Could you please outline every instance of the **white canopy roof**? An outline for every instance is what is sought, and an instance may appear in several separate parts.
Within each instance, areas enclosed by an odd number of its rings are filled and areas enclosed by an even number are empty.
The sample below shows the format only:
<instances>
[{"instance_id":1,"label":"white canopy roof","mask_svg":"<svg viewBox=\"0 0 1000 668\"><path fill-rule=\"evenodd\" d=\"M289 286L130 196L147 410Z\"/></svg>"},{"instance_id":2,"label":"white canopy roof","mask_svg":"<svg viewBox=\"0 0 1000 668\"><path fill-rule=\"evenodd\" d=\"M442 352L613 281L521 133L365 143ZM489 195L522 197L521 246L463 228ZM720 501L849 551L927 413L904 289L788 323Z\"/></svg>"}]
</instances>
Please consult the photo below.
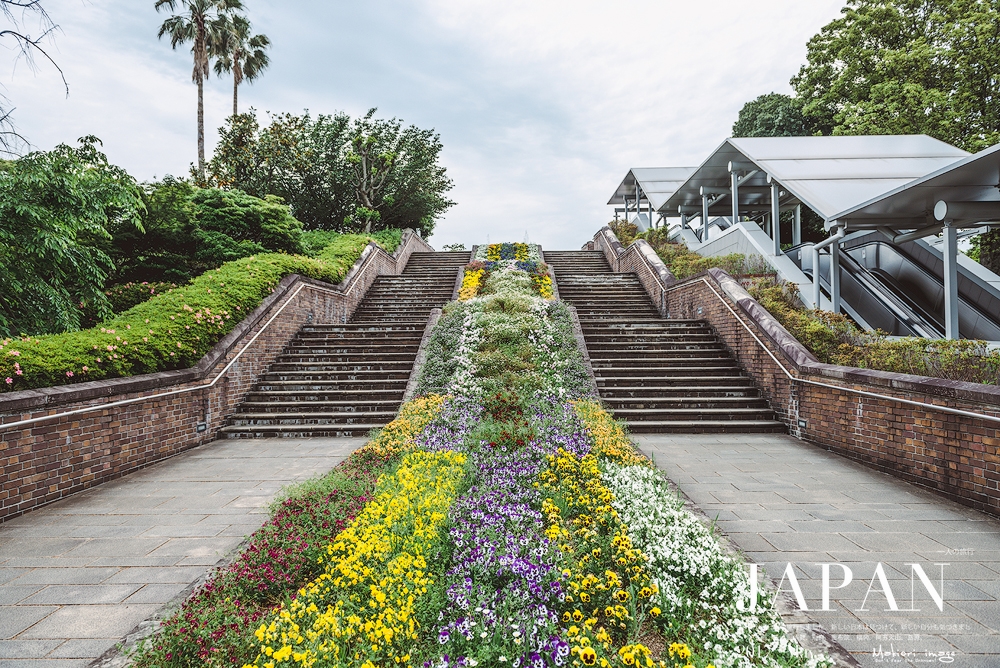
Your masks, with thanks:
<instances>
[{"instance_id":1,"label":"white canopy roof","mask_svg":"<svg viewBox=\"0 0 1000 668\"><path fill-rule=\"evenodd\" d=\"M1000 221L1000 143L973 155L969 156L839 213L835 217L852 228L883 226L895 229L919 228L934 222L932 212L937 201L944 201L950 203L977 203L976 216L971 222Z\"/></svg>"},{"instance_id":2,"label":"white canopy roof","mask_svg":"<svg viewBox=\"0 0 1000 668\"><path fill-rule=\"evenodd\" d=\"M694 172L695 168L691 167L667 167L663 168L631 168L608 202L608 205L621 204L626 196L634 204L637 182L642 193L643 199L647 199L652 205L654 210L658 210L682 183Z\"/></svg>"},{"instance_id":3,"label":"white canopy roof","mask_svg":"<svg viewBox=\"0 0 1000 668\"><path fill-rule=\"evenodd\" d=\"M666 201L662 213L674 214L680 205L701 208L700 187L728 188L730 184L729 161L750 163L759 171L740 186L740 211L764 211L771 205L766 189L768 175L779 182L789 202L798 200L827 220L835 218L837 214L969 156L967 152L925 135L872 136L733 138L725 140L710 156ZM731 211L732 204L729 195L717 199L709 214L722 215Z\"/></svg>"}]
</instances>

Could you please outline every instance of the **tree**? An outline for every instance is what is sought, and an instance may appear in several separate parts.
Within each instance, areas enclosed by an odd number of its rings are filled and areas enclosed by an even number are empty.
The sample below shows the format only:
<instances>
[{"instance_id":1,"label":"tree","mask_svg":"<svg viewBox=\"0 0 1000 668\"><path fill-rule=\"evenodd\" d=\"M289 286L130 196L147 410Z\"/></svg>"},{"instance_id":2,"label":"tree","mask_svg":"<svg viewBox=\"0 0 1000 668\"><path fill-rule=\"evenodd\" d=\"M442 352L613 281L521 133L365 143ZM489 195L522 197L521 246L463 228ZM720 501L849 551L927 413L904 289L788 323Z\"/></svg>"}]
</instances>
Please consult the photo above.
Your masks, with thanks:
<instances>
[{"instance_id":1,"label":"tree","mask_svg":"<svg viewBox=\"0 0 1000 668\"><path fill-rule=\"evenodd\" d=\"M269 64L269 58L266 52L271 43L266 35L251 35L251 25L245 16L234 15L218 28L220 38L214 47L216 60L214 68L218 77L225 73L231 73L233 77L233 116L238 115L238 87L244 80L251 83L259 77Z\"/></svg>"},{"instance_id":2,"label":"tree","mask_svg":"<svg viewBox=\"0 0 1000 668\"><path fill-rule=\"evenodd\" d=\"M812 134L811 127L803 115L801 102L798 98L776 93L770 93L761 96L745 104L740 111L737 121L733 124L732 137L763 137L808 136Z\"/></svg>"},{"instance_id":3,"label":"tree","mask_svg":"<svg viewBox=\"0 0 1000 668\"><path fill-rule=\"evenodd\" d=\"M364 232L395 227L413 227L429 234L433 227L434 219L453 205L443 194L454 187L444 168L436 163L442 147L438 134L411 126L403 128L401 120L395 119L374 119L376 109L372 107L364 117L355 121L351 133L351 144L345 155L346 162L350 165L355 196L354 214L345 223Z\"/></svg>"},{"instance_id":4,"label":"tree","mask_svg":"<svg viewBox=\"0 0 1000 668\"><path fill-rule=\"evenodd\" d=\"M0 39L7 39L14 42L14 50L17 54L16 58L24 58L30 68L35 69L34 55L39 55L56 69L60 76L67 95L69 94L69 88L63 71L46 49L44 44L54 34L58 27L52 20L43 6L41 0L0 0L0 6L6 25L0 29ZM0 96L0 152L15 156L27 145L27 141L18 133L12 121L13 108L5 97ZM22 28L29 18L35 18L41 34L34 38Z\"/></svg>"},{"instance_id":5,"label":"tree","mask_svg":"<svg viewBox=\"0 0 1000 668\"><path fill-rule=\"evenodd\" d=\"M237 190L223 190L215 188L198 188L186 181L168 177L161 182L144 184L145 213L142 218L143 232L126 228L116 231L110 254L116 265L115 281L158 281L185 282L228 261L264 252L302 253L302 224L290 215L289 210L277 197L256 198Z\"/></svg>"},{"instance_id":6,"label":"tree","mask_svg":"<svg viewBox=\"0 0 1000 668\"><path fill-rule=\"evenodd\" d=\"M277 195L290 205L293 215L309 229L347 231L410 228L418 229L426 236L432 232L435 220L454 203L444 197L453 184L437 161L443 146L434 131L402 126L401 121L374 119L374 111L354 122L345 114L310 116L276 115L269 126L262 129L253 113L231 117L220 131L220 139L208 170L210 182L224 188L237 188L256 196Z\"/></svg>"},{"instance_id":7,"label":"tree","mask_svg":"<svg viewBox=\"0 0 1000 668\"><path fill-rule=\"evenodd\" d=\"M978 151L1000 141L1000 5L982 0L848 0L841 17L829 23L807 43L807 61L791 82L803 104L803 114L823 134L849 135L922 133L971 151ZM994 271L1000 271L1000 230L992 230L981 242L981 262Z\"/></svg>"},{"instance_id":8,"label":"tree","mask_svg":"<svg viewBox=\"0 0 1000 668\"><path fill-rule=\"evenodd\" d=\"M79 329L82 308L86 307L100 315L110 314L110 308L103 292L105 280L115 267L106 251L112 230L139 226L139 215L143 207L140 190L134 179L122 169L108 163L106 156L98 148L100 142L95 136L81 138L79 149L62 144L48 152L33 152L19 159L0 163L0 336L48 333Z\"/></svg>"},{"instance_id":9,"label":"tree","mask_svg":"<svg viewBox=\"0 0 1000 668\"><path fill-rule=\"evenodd\" d=\"M204 127L204 111L203 94L204 80L210 75L210 56L213 46L221 39L220 30L226 23L225 19L231 11L242 9L241 0L156 0L154 8L158 11L165 9L175 11L178 3L183 11L166 19L159 29L158 38L169 34L172 48L176 49L181 44L192 43L193 67L192 80L196 83L198 91L197 127L198 137L198 173L203 182L205 177Z\"/></svg>"}]
</instances>

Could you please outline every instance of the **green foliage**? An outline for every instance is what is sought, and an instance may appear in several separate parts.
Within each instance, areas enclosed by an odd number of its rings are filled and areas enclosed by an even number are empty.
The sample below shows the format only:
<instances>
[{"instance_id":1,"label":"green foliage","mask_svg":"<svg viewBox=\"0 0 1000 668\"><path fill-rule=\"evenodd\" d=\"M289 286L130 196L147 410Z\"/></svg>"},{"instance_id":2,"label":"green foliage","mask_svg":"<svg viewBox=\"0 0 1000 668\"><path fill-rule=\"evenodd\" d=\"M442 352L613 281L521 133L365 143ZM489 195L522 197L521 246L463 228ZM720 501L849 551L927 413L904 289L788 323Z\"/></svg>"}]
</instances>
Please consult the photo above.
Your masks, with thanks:
<instances>
[{"instance_id":1,"label":"green foliage","mask_svg":"<svg viewBox=\"0 0 1000 668\"><path fill-rule=\"evenodd\" d=\"M238 323L251 313L285 276L295 273L332 283L340 282L357 259L368 240L352 238L336 241L316 259L276 253L253 256L226 263L217 269L207 271L187 285L158 294L92 329L51 335L0 339L0 392L28 389L191 367Z\"/></svg>"},{"instance_id":2,"label":"green foliage","mask_svg":"<svg viewBox=\"0 0 1000 668\"><path fill-rule=\"evenodd\" d=\"M609 223L609 226L621 243L625 246L631 245L639 235L638 225L624 220L616 220Z\"/></svg>"},{"instance_id":3,"label":"green foliage","mask_svg":"<svg viewBox=\"0 0 1000 668\"><path fill-rule=\"evenodd\" d=\"M78 329L80 325L83 306L102 316L110 313L110 305L103 291L105 282L114 267L106 249L110 229L137 228L142 207L141 192L134 179L122 169L108 163L106 156L98 150L100 142L95 136L81 138L78 149L63 144L48 152L34 152L16 160L0 162L0 337L26 333L46 333Z\"/></svg>"},{"instance_id":4,"label":"green foliage","mask_svg":"<svg viewBox=\"0 0 1000 668\"><path fill-rule=\"evenodd\" d=\"M375 119L372 113L352 122L347 114L312 116L307 112L301 116L286 114L272 116L270 125L262 129L253 112L231 117L220 131L220 140L208 168L210 181L223 188L237 188L259 197L273 193L289 203L296 218L304 222L306 228L358 232L370 223L371 230L416 228L426 237L432 232L435 220L454 204L443 196L453 185L438 161L442 145L434 131L403 126L398 119ZM375 176L357 172L364 165L377 168Z\"/></svg>"},{"instance_id":5,"label":"green foliage","mask_svg":"<svg viewBox=\"0 0 1000 668\"><path fill-rule=\"evenodd\" d=\"M772 277L752 280L747 287L748 292L798 340L822 362L831 363L841 345L848 344L856 340L860 332L851 320L845 316L825 311L805 309L798 297L794 286Z\"/></svg>"},{"instance_id":6,"label":"green foliage","mask_svg":"<svg viewBox=\"0 0 1000 668\"><path fill-rule=\"evenodd\" d=\"M990 348L986 341L974 340L931 340L919 338L888 339L882 332L865 333L858 343L842 345L832 357L832 363L856 367L876 369L969 382L989 384L1000 384L1000 351Z\"/></svg>"},{"instance_id":7,"label":"green foliage","mask_svg":"<svg viewBox=\"0 0 1000 668\"><path fill-rule=\"evenodd\" d=\"M750 281L747 291L798 340L822 362L833 364L979 383L1000 384L1000 351L991 349L986 342L970 340L934 340L919 338L889 338L883 331L863 332L846 316L829 312L806 309L799 300L793 286L772 278L761 278Z\"/></svg>"},{"instance_id":8,"label":"green foliage","mask_svg":"<svg viewBox=\"0 0 1000 668\"><path fill-rule=\"evenodd\" d=\"M770 93L761 96L745 104L740 111L737 121L733 124L732 137L770 137L807 136L813 134L809 123L803 115L801 100L790 96L776 93Z\"/></svg>"},{"instance_id":9,"label":"green foliage","mask_svg":"<svg viewBox=\"0 0 1000 668\"><path fill-rule=\"evenodd\" d=\"M455 252L466 251L467 249L464 243L455 243L453 244L447 244L443 246L442 250L446 252Z\"/></svg>"},{"instance_id":10,"label":"green foliage","mask_svg":"<svg viewBox=\"0 0 1000 668\"><path fill-rule=\"evenodd\" d=\"M167 177L163 181L144 185L145 214L142 219L144 232L128 228L116 229L109 252L117 267L117 282L140 281L185 282L209 269L216 268L225 262L260 253L276 251L292 253L302 252L302 226L278 198L271 196L260 199L238 191L226 191L214 188L198 188L186 181Z\"/></svg>"},{"instance_id":11,"label":"green foliage","mask_svg":"<svg viewBox=\"0 0 1000 668\"><path fill-rule=\"evenodd\" d=\"M807 44L807 62L792 80L806 118L812 120L823 134L901 134L924 133L974 152L1000 141L1000 110L994 102L1000 90L1000 6L978 0L849 0L840 17L825 26Z\"/></svg>"},{"instance_id":12,"label":"green foliage","mask_svg":"<svg viewBox=\"0 0 1000 668\"><path fill-rule=\"evenodd\" d=\"M737 253L720 256L706 257L689 250L685 244L668 241L667 228L655 228L639 234L637 238L645 239L652 247L676 279L684 279L714 268L720 268L735 276L753 275L763 273L770 273L774 271L758 258L750 257Z\"/></svg>"}]
</instances>

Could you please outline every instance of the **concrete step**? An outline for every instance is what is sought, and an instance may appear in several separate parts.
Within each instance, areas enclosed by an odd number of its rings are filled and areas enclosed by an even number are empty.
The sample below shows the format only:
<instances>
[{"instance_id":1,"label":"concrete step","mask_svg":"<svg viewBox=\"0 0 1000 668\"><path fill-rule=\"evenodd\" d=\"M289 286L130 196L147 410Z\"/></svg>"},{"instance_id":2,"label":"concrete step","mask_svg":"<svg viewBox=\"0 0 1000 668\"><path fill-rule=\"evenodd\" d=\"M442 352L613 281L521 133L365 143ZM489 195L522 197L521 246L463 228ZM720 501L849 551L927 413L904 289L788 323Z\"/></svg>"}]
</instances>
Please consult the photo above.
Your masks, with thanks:
<instances>
[{"instance_id":1,"label":"concrete step","mask_svg":"<svg viewBox=\"0 0 1000 668\"><path fill-rule=\"evenodd\" d=\"M751 420L755 421L766 420L774 416L766 405L763 409L757 408L739 408L735 407L650 409L615 408L613 412L617 419L623 419L631 423L651 421L662 422L700 420L698 419L717 421L742 420Z\"/></svg>"},{"instance_id":2,"label":"concrete step","mask_svg":"<svg viewBox=\"0 0 1000 668\"><path fill-rule=\"evenodd\" d=\"M617 413L632 411L663 411L672 412L677 410L694 411L700 411L746 409L769 411L769 407L765 399L761 397L722 397L718 396L704 397L647 397L617 398L606 397L603 401Z\"/></svg>"},{"instance_id":3,"label":"concrete step","mask_svg":"<svg viewBox=\"0 0 1000 668\"><path fill-rule=\"evenodd\" d=\"M676 421L659 421L629 422L629 430L633 433L787 433L787 428L784 423L774 420L678 420Z\"/></svg>"},{"instance_id":4,"label":"concrete step","mask_svg":"<svg viewBox=\"0 0 1000 668\"><path fill-rule=\"evenodd\" d=\"M633 386L613 387L605 387L601 389L601 395L606 402L631 399L644 400L650 397L655 399L676 397L682 399L690 399L714 397L758 397L759 391L752 384L748 377L746 385L741 387L736 385L708 385L704 386L678 385L655 387L637 387Z\"/></svg>"},{"instance_id":5,"label":"concrete step","mask_svg":"<svg viewBox=\"0 0 1000 668\"><path fill-rule=\"evenodd\" d=\"M335 401L297 401L289 400L247 401L242 405L241 412L236 416L259 414L315 414L334 415L342 413L394 414L399 404L399 400L394 401L390 400L375 402L371 401L363 402L343 398Z\"/></svg>"},{"instance_id":6,"label":"concrete step","mask_svg":"<svg viewBox=\"0 0 1000 668\"><path fill-rule=\"evenodd\" d=\"M300 425L293 427L282 425L271 426L253 425L238 426L232 425L220 428L220 438L273 438L277 437L294 438L329 438L366 437L372 429L383 427L383 423L372 424L340 425Z\"/></svg>"},{"instance_id":7,"label":"concrete step","mask_svg":"<svg viewBox=\"0 0 1000 668\"><path fill-rule=\"evenodd\" d=\"M363 425L369 428L373 425L385 425L396 416L396 410L372 412L325 412L321 411L305 412L270 413L271 412L238 413L230 417L227 426L288 426L294 428L306 425Z\"/></svg>"},{"instance_id":8,"label":"concrete step","mask_svg":"<svg viewBox=\"0 0 1000 668\"><path fill-rule=\"evenodd\" d=\"M351 390L345 389L317 390L284 390L254 391L247 394L246 402L268 402L272 401L283 402L315 402L327 404L344 400L345 396L359 402L386 401L393 401L398 405L404 395L404 388L401 386L396 389L376 390Z\"/></svg>"},{"instance_id":9,"label":"concrete step","mask_svg":"<svg viewBox=\"0 0 1000 668\"><path fill-rule=\"evenodd\" d=\"M357 394L364 392L371 392L390 391L403 393L409 377L405 378L387 378L377 379L373 378L357 380L305 379L300 378L290 379L262 379L254 389L254 392L268 393L273 392L302 392L319 393L341 391L348 391Z\"/></svg>"}]
</instances>

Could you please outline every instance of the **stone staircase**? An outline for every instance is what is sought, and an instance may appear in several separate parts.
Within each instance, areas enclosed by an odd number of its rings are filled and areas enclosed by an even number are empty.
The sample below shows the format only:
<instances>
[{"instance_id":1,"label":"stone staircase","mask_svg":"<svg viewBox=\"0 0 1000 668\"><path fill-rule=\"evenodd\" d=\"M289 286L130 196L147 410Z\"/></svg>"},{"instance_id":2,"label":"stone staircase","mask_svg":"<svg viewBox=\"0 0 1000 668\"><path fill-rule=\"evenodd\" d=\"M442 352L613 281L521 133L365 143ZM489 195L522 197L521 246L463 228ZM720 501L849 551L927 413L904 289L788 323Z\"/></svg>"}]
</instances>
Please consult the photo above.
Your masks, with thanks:
<instances>
[{"instance_id":1,"label":"stone staircase","mask_svg":"<svg viewBox=\"0 0 1000 668\"><path fill-rule=\"evenodd\" d=\"M413 253L401 275L378 276L347 324L311 324L303 327L220 430L220 438L365 436L371 429L383 426L394 418L401 403L430 311L452 299L458 268L470 262L470 252L444 253Z\"/></svg>"},{"instance_id":2,"label":"stone staircase","mask_svg":"<svg viewBox=\"0 0 1000 668\"><path fill-rule=\"evenodd\" d=\"M757 388L705 321L661 318L635 274L613 273L601 251L545 251L545 261L554 268L560 298L577 309L602 400L635 433L785 432L786 426L778 420Z\"/></svg>"}]
</instances>

